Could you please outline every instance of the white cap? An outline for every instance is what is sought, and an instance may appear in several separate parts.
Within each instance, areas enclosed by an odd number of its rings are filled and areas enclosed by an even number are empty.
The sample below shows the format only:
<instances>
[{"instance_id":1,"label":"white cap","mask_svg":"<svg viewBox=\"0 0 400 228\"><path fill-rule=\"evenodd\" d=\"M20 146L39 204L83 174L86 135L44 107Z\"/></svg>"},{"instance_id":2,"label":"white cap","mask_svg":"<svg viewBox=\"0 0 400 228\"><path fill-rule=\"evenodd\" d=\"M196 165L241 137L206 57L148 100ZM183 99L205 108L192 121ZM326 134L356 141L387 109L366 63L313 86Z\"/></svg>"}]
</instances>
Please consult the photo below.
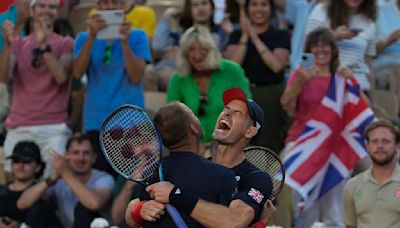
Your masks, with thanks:
<instances>
[{"instance_id":1,"label":"white cap","mask_svg":"<svg viewBox=\"0 0 400 228\"><path fill-rule=\"evenodd\" d=\"M38 0L31 0L30 3L30 7L33 7L36 3ZM60 0L53 0L56 1L59 6L60 4Z\"/></svg>"}]
</instances>

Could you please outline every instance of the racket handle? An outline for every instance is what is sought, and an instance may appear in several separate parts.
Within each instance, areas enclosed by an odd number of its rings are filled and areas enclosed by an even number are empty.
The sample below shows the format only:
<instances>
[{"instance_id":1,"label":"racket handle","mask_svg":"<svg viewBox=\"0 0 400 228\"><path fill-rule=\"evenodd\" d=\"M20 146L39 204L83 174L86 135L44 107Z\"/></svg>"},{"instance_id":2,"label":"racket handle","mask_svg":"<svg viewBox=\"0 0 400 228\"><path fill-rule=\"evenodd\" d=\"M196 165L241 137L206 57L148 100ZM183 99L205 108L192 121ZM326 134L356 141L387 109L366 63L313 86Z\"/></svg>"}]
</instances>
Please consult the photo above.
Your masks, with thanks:
<instances>
[{"instance_id":1,"label":"racket handle","mask_svg":"<svg viewBox=\"0 0 400 228\"><path fill-rule=\"evenodd\" d=\"M166 207L167 211L171 217L178 228L188 228L188 227L181 216L177 209L170 204L166 204Z\"/></svg>"}]
</instances>

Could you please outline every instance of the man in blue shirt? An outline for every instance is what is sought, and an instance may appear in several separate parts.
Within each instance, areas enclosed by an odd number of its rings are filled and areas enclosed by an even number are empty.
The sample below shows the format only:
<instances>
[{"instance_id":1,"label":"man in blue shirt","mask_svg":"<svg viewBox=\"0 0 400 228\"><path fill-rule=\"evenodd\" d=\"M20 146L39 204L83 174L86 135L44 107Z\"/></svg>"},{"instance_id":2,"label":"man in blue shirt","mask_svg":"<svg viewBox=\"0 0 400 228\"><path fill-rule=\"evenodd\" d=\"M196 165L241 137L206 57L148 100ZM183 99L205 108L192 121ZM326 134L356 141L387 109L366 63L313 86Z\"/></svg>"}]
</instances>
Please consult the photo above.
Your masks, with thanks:
<instances>
[{"instance_id":1,"label":"man in blue shirt","mask_svg":"<svg viewBox=\"0 0 400 228\"><path fill-rule=\"evenodd\" d=\"M97 14L92 14L89 19L89 32L83 32L78 34L75 41L74 50L74 57L72 73L74 77L80 79L86 72L88 81L86 87L83 117L83 131L88 133L96 143L96 149L99 153L98 142L98 132L102 123L111 112L123 104L131 104L144 107L144 99L143 84L142 80L146 64L151 61L151 56L148 39L144 31L140 30L131 30L129 23L123 22L120 27L120 38L109 40L100 39L96 37L98 32L107 26L106 21ZM102 11L123 9L124 4L124 0L98 0L96 11ZM100 152L95 167L112 172L110 167L105 160Z\"/></svg>"}]
</instances>

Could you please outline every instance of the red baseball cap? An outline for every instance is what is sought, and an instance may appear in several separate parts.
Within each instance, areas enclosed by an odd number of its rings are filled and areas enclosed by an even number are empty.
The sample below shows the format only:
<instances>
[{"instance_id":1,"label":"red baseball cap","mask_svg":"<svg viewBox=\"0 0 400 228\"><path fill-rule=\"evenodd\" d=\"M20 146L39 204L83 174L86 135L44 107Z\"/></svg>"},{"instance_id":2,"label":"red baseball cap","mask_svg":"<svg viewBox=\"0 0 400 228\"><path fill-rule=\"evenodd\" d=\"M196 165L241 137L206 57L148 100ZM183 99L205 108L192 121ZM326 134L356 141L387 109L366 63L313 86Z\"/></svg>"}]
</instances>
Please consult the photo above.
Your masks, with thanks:
<instances>
[{"instance_id":1,"label":"red baseball cap","mask_svg":"<svg viewBox=\"0 0 400 228\"><path fill-rule=\"evenodd\" d=\"M225 106L233 100L240 100L246 103L250 116L255 122L255 124L258 130L257 134L253 137L253 139L257 138L262 132L262 130L264 126L264 113L260 106L254 101L247 98L244 92L239 88L230 88L223 93L223 102Z\"/></svg>"}]
</instances>

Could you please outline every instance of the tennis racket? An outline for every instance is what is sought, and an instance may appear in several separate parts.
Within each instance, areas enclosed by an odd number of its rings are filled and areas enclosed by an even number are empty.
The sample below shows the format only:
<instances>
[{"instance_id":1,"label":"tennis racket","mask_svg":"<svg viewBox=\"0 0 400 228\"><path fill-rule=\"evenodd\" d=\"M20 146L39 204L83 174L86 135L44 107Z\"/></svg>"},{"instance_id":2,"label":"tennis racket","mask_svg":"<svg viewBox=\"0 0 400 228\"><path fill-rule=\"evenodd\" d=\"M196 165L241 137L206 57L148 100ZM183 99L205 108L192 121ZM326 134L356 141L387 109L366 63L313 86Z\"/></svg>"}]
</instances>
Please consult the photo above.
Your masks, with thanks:
<instances>
[{"instance_id":1,"label":"tennis racket","mask_svg":"<svg viewBox=\"0 0 400 228\"><path fill-rule=\"evenodd\" d=\"M162 145L161 138L154 124L151 119L143 109L139 107L131 105L123 105L111 113L102 124L99 135L100 145L106 158L115 171L125 178L136 182L143 185L148 186L147 180L158 172L160 181L164 180L162 169ZM168 212L178 228L186 228L187 226L178 211L171 205L167 203L166 208Z\"/></svg>"},{"instance_id":2,"label":"tennis racket","mask_svg":"<svg viewBox=\"0 0 400 228\"><path fill-rule=\"evenodd\" d=\"M269 198L272 201L278 196L281 191L283 187L285 176L285 172L284 167L279 157L276 153L269 149L264 147L256 146L247 147L244 151L245 158L255 166L262 171L267 173L271 178L273 185L273 189L271 194Z\"/></svg>"}]
</instances>

